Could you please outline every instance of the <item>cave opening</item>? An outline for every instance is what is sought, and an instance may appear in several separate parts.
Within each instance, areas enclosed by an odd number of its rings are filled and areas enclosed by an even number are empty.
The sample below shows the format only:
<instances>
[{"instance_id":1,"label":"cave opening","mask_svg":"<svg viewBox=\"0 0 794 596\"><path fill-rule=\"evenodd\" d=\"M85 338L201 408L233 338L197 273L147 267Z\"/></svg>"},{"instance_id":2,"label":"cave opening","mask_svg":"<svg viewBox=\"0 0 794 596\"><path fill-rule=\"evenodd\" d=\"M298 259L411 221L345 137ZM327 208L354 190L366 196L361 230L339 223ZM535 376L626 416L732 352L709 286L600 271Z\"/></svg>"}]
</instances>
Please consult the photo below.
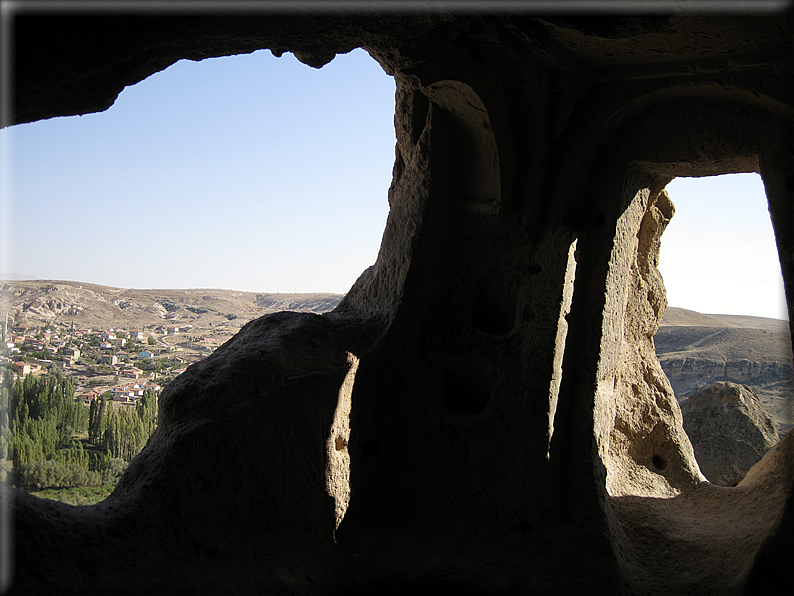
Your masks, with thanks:
<instances>
[{"instance_id":1,"label":"cave opening","mask_svg":"<svg viewBox=\"0 0 794 596\"><path fill-rule=\"evenodd\" d=\"M13 175L7 185L11 266L19 277L84 281L125 288L220 288L259 292L346 292L364 270L375 261L389 210L387 197L394 161L394 81L364 49L356 49L315 70L287 53L277 59L269 50L197 61L182 60L123 90L108 111L77 116L55 118L6 128L1 133L10 151L8 167ZM71 250L55 251L43 237L69 243Z\"/></svg>"},{"instance_id":2,"label":"cave opening","mask_svg":"<svg viewBox=\"0 0 794 596\"><path fill-rule=\"evenodd\" d=\"M15 175L5 182L3 208L13 215L11 223L4 219L14 252L1 277L89 282L121 288L214 288L259 293L346 293L362 272L376 261L389 209L387 195L394 163L394 81L364 49L356 49L315 70L287 53L278 59L267 50L198 61L182 60L124 90L106 112L20 124L0 130L0 141L9 148L8 169ZM74 397L126 383L122 368L139 365L134 353L77 378ZM0 469L30 493L57 487L42 476L53 471L38 464L14 470L11 447L0 453ZM127 453L99 471L103 481L117 482L130 459ZM246 321L220 310L217 324L234 333ZM140 400L113 398L108 406L135 414ZM46 495L76 505L91 503L93 495ZM87 443L87 431L69 439L86 444L86 452L105 449L103 441ZM67 312L54 312L52 325L75 323ZM84 372L103 363L78 359L77 369ZM99 326L127 327L118 322L97 320ZM203 307L184 315L210 316ZM173 377L154 369L160 383ZM173 324L168 307L161 324ZM138 325L148 335L151 320ZM270 312L264 305L251 319ZM124 350L113 347L114 357Z\"/></svg>"},{"instance_id":3,"label":"cave opening","mask_svg":"<svg viewBox=\"0 0 794 596\"><path fill-rule=\"evenodd\" d=\"M661 239L659 269L664 278L668 301L667 312L654 338L656 354L681 406L684 427L702 472L715 485L736 486L748 471L792 426L792 368L791 345L781 269L762 178L755 172L675 179L665 188L677 209Z\"/></svg>"}]
</instances>

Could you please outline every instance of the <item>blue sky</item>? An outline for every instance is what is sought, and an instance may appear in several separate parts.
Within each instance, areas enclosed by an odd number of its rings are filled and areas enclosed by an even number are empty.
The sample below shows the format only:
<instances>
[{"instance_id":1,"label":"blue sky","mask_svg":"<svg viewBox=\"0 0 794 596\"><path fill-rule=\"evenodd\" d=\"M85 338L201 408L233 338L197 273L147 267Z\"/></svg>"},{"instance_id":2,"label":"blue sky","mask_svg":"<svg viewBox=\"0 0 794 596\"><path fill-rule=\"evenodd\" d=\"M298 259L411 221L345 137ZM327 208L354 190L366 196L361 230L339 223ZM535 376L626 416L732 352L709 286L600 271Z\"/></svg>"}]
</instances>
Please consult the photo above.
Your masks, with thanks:
<instances>
[{"instance_id":1,"label":"blue sky","mask_svg":"<svg viewBox=\"0 0 794 596\"><path fill-rule=\"evenodd\" d=\"M388 211L387 195L394 161L394 81L362 49L340 56L320 70L299 63L290 53L278 58L267 51L195 62L184 60L123 91L113 106L103 113L51 119L6 129L11 177L6 187L11 225L6 231L10 260L5 270L42 278L87 281L121 287L158 288L207 287L269 292L346 292L361 272L375 261Z\"/></svg>"},{"instance_id":2,"label":"blue sky","mask_svg":"<svg viewBox=\"0 0 794 596\"><path fill-rule=\"evenodd\" d=\"M192 62L184 60L122 92L113 107L103 113L51 119L1 130L2 163L2 270L40 278L91 282L120 287L155 288L220 288L262 292L346 292L364 269L375 262L388 211L387 195L394 159L394 81L361 49L338 57L321 69L311 69L287 53L277 59L267 50L250 54ZM660 265L671 305L705 312L787 318L782 308L782 281L761 179L753 173L714 178L676 179L667 188L678 210L663 238Z\"/></svg>"},{"instance_id":3,"label":"blue sky","mask_svg":"<svg viewBox=\"0 0 794 596\"><path fill-rule=\"evenodd\" d=\"M676 206L676 212L661 239L659 268L664 278L669 304L705 313L722 314L742 314L788 319L783 291L783 281L762 179L756 174L732 174L716 177L694 178L677 178L667 185L667 191Z\"/></svg>"}]
</instances>

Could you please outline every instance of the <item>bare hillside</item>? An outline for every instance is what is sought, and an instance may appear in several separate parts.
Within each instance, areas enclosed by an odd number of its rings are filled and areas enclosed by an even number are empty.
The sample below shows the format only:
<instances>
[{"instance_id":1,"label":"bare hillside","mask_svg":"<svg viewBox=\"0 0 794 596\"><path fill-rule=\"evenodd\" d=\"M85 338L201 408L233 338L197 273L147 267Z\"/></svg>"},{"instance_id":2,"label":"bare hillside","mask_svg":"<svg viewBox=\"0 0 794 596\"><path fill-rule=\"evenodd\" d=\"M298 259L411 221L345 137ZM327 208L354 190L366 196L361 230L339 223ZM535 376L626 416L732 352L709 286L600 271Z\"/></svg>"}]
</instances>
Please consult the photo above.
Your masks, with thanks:
<instances>
[{"instance_id":1,"label":"bare hillside","mask_svg":"<svg viewBox=\"0 0 794 596\"><path fill-rule=\"evenodd\" d=\"M794 426L794 393L791 388L794 376L792 349L788 321L747 316L704 314L689 310L669 307L654 340L657 356L679 400L683 401L696 389L713 381L729 381L746 385L752 389L775 419L781 435Z\"/></svg>"},{"instance_id":2,"label":"bare hillside","mask_svg":"<svg viewBox=\"0 0 794 596\"><path fill-rule=\"evenodd\" d=\"M2 291L9 314L9 321L17 324L70 323L81 326L135 328L161 324L201 326L231 321L244 322L268 313L286 310L321 313L331 311L344 296L337 294L315 293L299 294L257 293L216 289L125 289L79 282L46 280L30 281L2 281Z\"/></svg>"},{"instance_id":3,"label":"bare hillside","mask_svg":"<svg viewBox=\"0 0 794 596\"><path fill-rule=\"evenodd\" d=\"M729 322L721 320L713 316L704 314L691 310L673 307L668 307L660 326L698 326L721 327L730 327L735 325Z\"/></svg>"},{"instance_id":4,"label":"bare hillside","mask_svg":"<svg viewBox=\"0 0 794 596\"><path fill-rule=\"evenodd\" d=\"M772 362L790 365L792 360L792 352L789 333L763 329L724 327L660 327L655 337L657 354L689 356L729 362L742 360Z\"/></svg>"},{"instance_id":5,"label":"bare hillside","mask_svg":"<svg viewBox=\"0 0 794 596\"><path fill-rule=\"evenodd\" d=\"M704 314L691 310L673 307L668 307L660 326L695 326L718 327L731 327L761 329L769 331L788 332L789 326L788 321L778 319L741 315L709 314Z\"/></svg>"}]
</instances>

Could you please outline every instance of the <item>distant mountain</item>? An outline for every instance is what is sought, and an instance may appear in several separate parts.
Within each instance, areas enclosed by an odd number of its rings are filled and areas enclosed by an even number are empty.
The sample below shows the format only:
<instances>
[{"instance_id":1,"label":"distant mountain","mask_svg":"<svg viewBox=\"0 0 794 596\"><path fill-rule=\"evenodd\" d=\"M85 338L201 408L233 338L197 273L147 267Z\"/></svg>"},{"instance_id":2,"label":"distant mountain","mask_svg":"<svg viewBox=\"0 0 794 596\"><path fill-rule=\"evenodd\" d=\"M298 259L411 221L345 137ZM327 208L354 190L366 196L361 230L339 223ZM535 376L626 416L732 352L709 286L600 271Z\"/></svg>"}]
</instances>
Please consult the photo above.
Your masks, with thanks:
<instances>
[{"instance_id":1,"label":"distant mountain","mask_svg":"<svg viewBox=\"0 0 794 596\"><path fill-rule=\"evenodd\" d=\"M710 326L714 327L723 326L735 326L732 324L721 320L715 317L687 309L672 307L668 307L660 326Z\"/></svg>"},{"instance_id":2,"label":"distant mountain","mask_svg":"<svg viewBox=\"0 0 794 596\"><path fill-rule=\"evenodd\" d=\"M14 272L5 272L0 279L7 280L19 281L24 280L34 280L38 277L26 274L22 274Z\"/></svg>"},{"instance_id":3,"label":"distant mountain","mask_svg":"<svg viewBox=\"0 0 794 596\"><path fill-rule=\"evenodd\" d=\"M714 381L726 381L746 385L754 391L775 420L782 435L794 426L794 392L792 386L794 371L790 334L788 322L775 319L746 316L704 314L684 309L669 307L654 340L657 355L680 403L698 388Z\"/></svg>"}]
</instances>

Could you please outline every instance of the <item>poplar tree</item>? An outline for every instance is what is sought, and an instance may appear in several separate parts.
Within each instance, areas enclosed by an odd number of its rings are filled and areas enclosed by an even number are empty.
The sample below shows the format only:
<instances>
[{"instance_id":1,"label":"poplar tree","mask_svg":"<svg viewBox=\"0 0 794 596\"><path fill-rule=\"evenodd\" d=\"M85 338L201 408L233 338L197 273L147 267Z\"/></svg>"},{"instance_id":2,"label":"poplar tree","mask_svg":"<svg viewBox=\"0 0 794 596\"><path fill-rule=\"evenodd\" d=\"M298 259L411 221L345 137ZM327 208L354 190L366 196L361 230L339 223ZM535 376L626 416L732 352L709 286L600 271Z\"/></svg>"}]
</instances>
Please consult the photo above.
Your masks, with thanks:
<instances>
[{"instance_id":1,"label":"poplar tree","mask_svg":"<svg viewBox=\"0 0 794 596\"><path fill-rule=\"evenodd\" d=\"M157 422L157 397L151 389L146 389L142 398L139 402L136 408L137 415L142 421L144 430L146 434L146 440L152 434Z\"/></svg>"},{"instance_id":2,"label":"poplar tree","mask_svg":"<svg viewBox=\"0 0 794 596\"><path fill-rule=\"evenodd\" d=\"M107 426L107 420L108 402L112 399L110 392L105 392L100 396L92 400L90 407L88 424L89 442L95 445L101 445L103 442L104 433Z\"/></svg>"},{"instance_id":3,"label":"poplar tree","mask_svg":"<svg viewBox=\"0 0 794 596\"><path fill-rule=\"evenodd\" d=\"M89 407L88 437L88 441L93 444L98 444L100 440L99 436L101 427L99 420L99 400L95 396L91 401Z\"/></svg>"}]
</instances>

